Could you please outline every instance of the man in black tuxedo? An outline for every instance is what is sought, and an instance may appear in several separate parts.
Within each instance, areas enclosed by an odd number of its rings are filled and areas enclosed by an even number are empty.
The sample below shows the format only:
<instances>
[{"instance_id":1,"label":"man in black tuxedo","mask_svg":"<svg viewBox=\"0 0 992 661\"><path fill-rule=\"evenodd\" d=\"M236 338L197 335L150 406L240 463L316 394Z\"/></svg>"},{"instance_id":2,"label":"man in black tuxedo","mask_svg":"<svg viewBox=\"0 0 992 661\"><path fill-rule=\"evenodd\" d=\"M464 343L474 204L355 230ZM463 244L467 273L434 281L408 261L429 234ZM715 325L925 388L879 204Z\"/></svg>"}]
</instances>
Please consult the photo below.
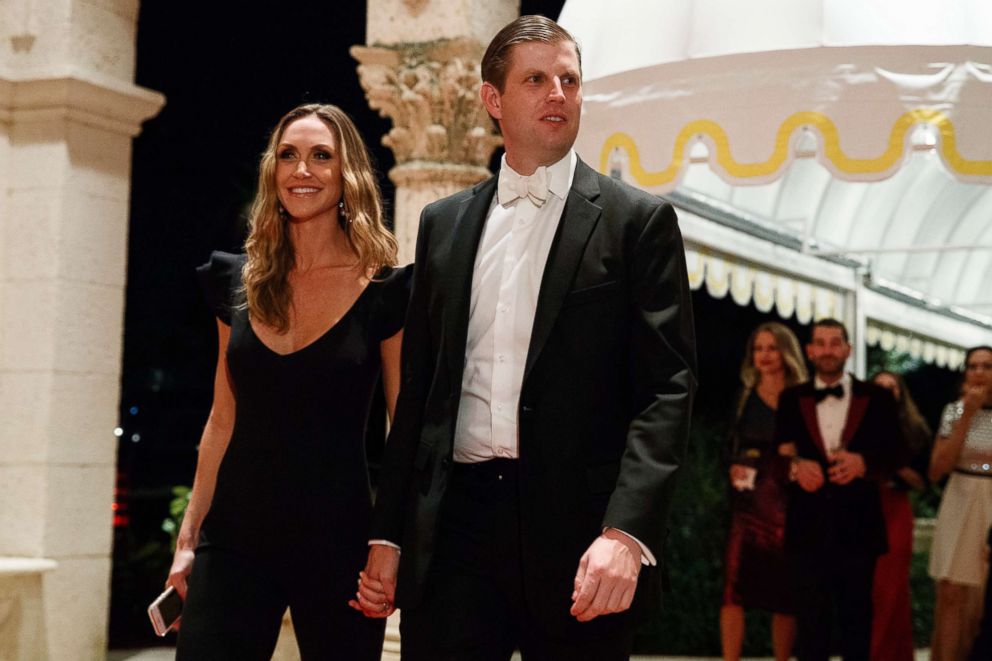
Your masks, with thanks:
<instances>
[{"instance_id":1,"label":"man in black tuxedo","mask_svg":"<svg viewBox=\"0 0 992 661\"><path fill-rule=\"evenodd\" d=\"M660 569L675 473L684 459L695 380L694 335L683 245L671 205L590 169L571 150L579 127L582 90L579 52L572 36L542 16L523 16L505 27L492 41L482 61L481 99L503 134L506 152L497 177L425 208L417 241L413 291L404 332L402 388L380 475L369 559L354 606L373 616L400 606L403 659L507 659L518 646L526 659L627 659L632 637L631 605L660 599Z\"/></svg>"},{"instance_id":2,"label":"man in black tuxedo","mask_svg":"<svg viewBox=\"0 0 992 661\"><path fill-rule=\"evenodd\" d=\"M887 551L887 539L878 486L899 463L905 451L893 399L887 390L858 380L843 371L851 350L845 326L833 319L825 319L814 323L806 354L815 367L815 380L782 391L777 414L775 439L783 453L793 455L793 482L786 518L785 545L793 565L798 611L799 661L825 661L829 657L832 606L837 605L842 640L841 651L845 661L869 658L872 609L872 584L876 558Z\"/></svg>"}]
</instances>

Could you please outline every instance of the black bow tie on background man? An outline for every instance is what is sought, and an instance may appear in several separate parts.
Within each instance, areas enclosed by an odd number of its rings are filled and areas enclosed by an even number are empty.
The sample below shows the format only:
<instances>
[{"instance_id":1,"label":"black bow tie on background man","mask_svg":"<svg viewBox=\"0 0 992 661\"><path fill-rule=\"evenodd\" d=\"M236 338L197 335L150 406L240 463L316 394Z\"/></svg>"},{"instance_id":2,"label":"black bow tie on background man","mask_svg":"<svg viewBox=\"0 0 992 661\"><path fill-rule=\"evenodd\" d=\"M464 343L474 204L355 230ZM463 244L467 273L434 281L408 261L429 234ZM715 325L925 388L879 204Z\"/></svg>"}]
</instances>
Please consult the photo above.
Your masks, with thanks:
<instances>
[{"instance_id":1,"label":"black bow tie on background man","mask_svg":"<svg viewBox=\"0 0 992 661\"><path fill-rule=\"evenodd\" d=\"M816 389L814 392L814 397L817 403L821 402L828 397L832 396L842 400L844 392L842 385L838 384L837 385L830 387Z\"/></svg>"}]
</instances>

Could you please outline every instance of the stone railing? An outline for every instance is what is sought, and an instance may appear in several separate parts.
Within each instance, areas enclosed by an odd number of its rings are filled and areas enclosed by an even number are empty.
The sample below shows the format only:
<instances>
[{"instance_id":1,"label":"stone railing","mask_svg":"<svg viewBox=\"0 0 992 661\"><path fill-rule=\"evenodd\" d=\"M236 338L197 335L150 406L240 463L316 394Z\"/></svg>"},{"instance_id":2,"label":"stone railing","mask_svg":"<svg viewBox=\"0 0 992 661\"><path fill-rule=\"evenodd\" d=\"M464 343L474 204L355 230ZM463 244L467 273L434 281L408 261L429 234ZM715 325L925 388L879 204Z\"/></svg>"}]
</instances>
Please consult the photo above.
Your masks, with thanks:
<instances>
[{"instance_id":1,"label":"stone railing","mask_svg":"<svg viewBox=\"0 0 992 661\"><path fill-rule=\"evenodd\" d=\"M34 558L0 557L0 660L23 661L47 658L45 647L44 613L42 606L42 575L57 568L57 563L53 560Z\"/></svg>"}]
</instances>

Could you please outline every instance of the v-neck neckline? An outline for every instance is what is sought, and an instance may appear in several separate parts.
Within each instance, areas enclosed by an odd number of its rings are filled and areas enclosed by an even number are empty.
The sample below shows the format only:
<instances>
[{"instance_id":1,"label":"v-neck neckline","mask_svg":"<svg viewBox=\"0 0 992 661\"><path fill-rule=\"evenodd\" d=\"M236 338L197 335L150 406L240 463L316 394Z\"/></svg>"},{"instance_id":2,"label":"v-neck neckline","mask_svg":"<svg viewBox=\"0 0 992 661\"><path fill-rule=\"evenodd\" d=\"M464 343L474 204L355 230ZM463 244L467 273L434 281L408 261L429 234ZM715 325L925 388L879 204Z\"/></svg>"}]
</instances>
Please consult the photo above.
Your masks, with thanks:
<instances>
[{"instance_id":1,"label":"v-neck neckline","mask_svg":"<svg viewBox=\"0 0 992 661\"><path fill-rule=\"evenodd\" d=\"M257 342L269 353L279 358L289 358L307 350L320 342L345 321L352 312L359 304L373 284L374 280L370 279L361 292L343 314L325 330L308 343L299 348L287 353L281 353L271 348L257 333L252 322L250 315L246 314L246 324Z\"/></svg>"}]
</instances>

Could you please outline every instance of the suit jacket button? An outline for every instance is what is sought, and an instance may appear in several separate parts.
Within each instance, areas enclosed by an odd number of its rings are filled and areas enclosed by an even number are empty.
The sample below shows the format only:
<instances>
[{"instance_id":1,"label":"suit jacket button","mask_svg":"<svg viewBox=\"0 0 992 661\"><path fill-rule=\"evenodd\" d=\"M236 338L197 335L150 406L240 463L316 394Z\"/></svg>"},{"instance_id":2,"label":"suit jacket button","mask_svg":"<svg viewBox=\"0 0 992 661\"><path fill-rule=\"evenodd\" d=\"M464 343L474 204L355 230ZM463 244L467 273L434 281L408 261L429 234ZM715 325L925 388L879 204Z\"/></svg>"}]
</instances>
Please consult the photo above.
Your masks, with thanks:
<instances>
[{"instance_id":1,"label":"suit jacket button","mask_svg":"<svg viewBox=\"0 0 992 661\"><path fill-rule=\"evenodd\" d=\"M448 470L449 469L451 465L451 461L449 458L446 457L441 460L441 466L444 470Z\"/></svg>"}]
</instances>

